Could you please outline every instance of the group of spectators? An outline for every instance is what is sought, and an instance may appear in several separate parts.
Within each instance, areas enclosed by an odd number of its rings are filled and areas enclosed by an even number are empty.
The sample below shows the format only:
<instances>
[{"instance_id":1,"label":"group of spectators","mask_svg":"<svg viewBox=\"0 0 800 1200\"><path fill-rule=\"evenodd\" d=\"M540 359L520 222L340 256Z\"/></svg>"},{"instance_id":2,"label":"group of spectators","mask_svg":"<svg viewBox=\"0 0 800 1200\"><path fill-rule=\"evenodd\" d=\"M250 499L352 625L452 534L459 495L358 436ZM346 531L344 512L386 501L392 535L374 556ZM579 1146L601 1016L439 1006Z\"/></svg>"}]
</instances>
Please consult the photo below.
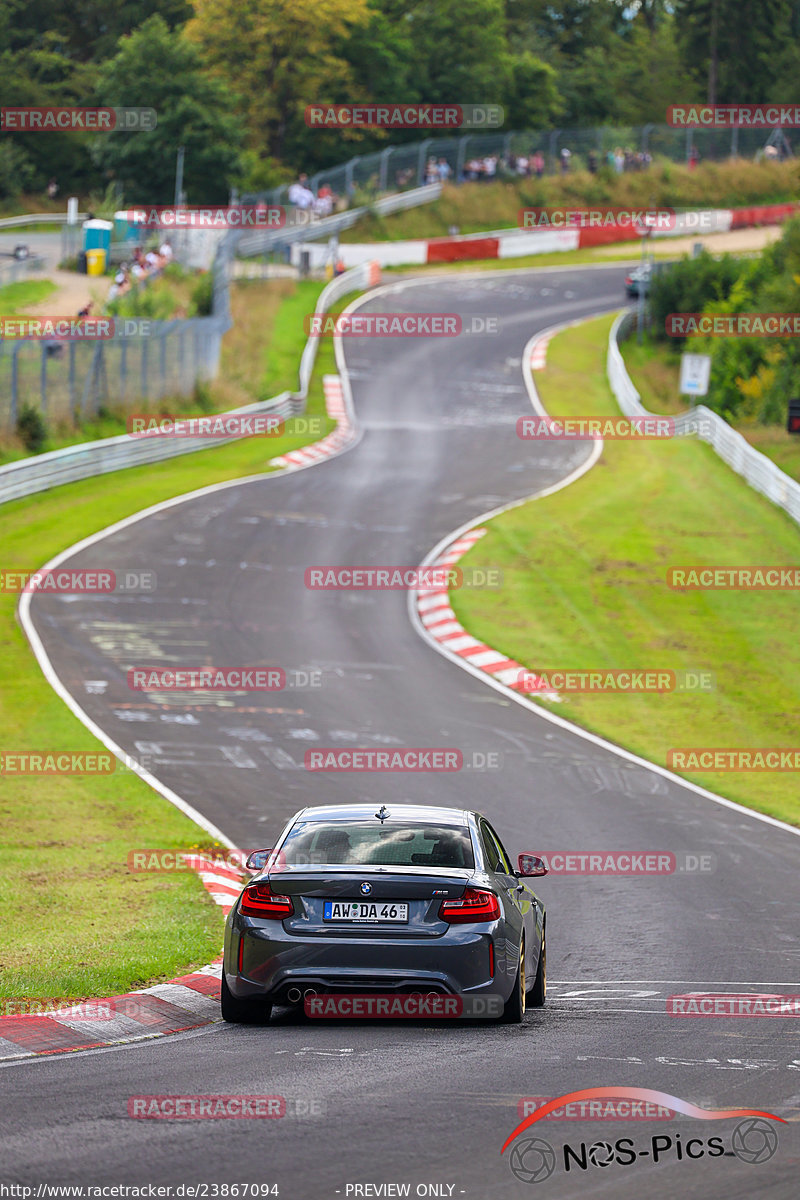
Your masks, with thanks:
<instances>
[{"instance_id":1,"label":"group of spectators","mask_svg":"<svg viewBox=\"0 0 800 1200\"><path fill-rule=\"evenodd\" d=\"M173 251L169 241L165 240L158 249L145 250L138 246L134 249L130 263L123 262L116 273L107 298L108 302L116 300L145 279L157 277L173 260Z\"/></svg>"},{"instance_id":2,"label":"group of spectators","mask_svg":"<svg viewBox=\"0 0 800 1200\"><path fill-rule=\"evenodd\" d=\"M339 198L326 183L320 187L315 195L308 182L308 177L306 173L301 173L296 181L291 184L288 190L288 197L289 203L298 209L311 212L321 218L332 214Z\"/></svg>"},{"instance_id":3,"label":"group of spectators","mask_svg":"<svg viewBox=\"0 0 800 1200\"><path fill-rule=\"evenodd\" d=\"M426 166L425 179L425 184L430 184L439 182L444 183L448 181L452 175L452 169L445 157L436 158L432 156L428 159Z\"/></svg>"},{"instance_id":4,"label":"group of spectators","mask_svg":"<svg viewBox=\"0 0 800 1200\"><path fill-rule=\"evenodd\" d=\"M494 153L479 157L470 158L464 165L458 182L492 181L498 178L531 177L541 178L546 172L546 159L541 149L536 149L528 153L502 155ZM652 163L650 152L618 147L606 154L603 161L617 173L646 170ZM446 182L453 177L453 170L445 157L430 157L426 166L425 183ZM562 147L558 154L558 166L562 174L568 173L573 155L568 147ZM416 172L411 168L396 172L397 187L402 188L413 182ZM590 150L585 159L589 171L594 175L600 166L601 158L597 151Z\"/></svg>"}]
</instances>

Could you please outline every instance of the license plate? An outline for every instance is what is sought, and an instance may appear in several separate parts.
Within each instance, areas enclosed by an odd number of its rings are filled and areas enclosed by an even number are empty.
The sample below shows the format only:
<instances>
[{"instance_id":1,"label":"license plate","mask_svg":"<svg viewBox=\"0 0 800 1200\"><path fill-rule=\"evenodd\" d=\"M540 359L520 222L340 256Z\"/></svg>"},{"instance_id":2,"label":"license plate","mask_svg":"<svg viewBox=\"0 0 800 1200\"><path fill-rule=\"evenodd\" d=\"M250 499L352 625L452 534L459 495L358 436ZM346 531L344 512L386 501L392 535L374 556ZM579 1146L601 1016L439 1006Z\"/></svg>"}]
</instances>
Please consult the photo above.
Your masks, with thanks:
<instances>
[{"instance_id":1,"label":"license plate","mask_svg":"<svg viewBox=\"0 0 800 1200\"><path fill-rule=\"evenodd\" d=\"M323 904L323 920L328 921L377 924L384 923L408 923L408 903L364 901L339 901L325 900Z\"/></svg>"}]
</instances>

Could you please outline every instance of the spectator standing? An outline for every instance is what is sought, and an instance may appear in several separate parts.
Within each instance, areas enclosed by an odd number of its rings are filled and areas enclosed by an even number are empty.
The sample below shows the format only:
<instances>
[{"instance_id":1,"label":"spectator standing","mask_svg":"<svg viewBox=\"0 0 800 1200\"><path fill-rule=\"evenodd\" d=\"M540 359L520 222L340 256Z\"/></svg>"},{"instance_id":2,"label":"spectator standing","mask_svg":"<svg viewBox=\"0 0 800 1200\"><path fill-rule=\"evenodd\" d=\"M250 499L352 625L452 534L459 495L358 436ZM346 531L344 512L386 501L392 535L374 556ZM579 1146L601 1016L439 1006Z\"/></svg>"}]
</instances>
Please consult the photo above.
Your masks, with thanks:
<instances>
[{"instance_id":1,"label":"spectator standing","mask_svg":"<svg viewBox=\"0 0 800 1200\"><path fill-rule=\"evenodd\" d=\"M297 181L290 186L288 192L288 198L290 203L299 209L306 210L310 209L314 201L314 194L308 186L308 179L307 174L301 173L298 177Z\"/></svg>"},{"instance_id":2,"label":"spectator standing","mask_svg":"<svg viewBox=\"0 0 800 1200\"><path fill-rule=\"evenodd\" d=\"M544 173L545 163L544 158L540 150L537 150L531 161L532 166L537 179L541 179Z\"/></svg>"},{"instance_id":3,"label":"spectator standing","mask_svg":"<svg viewBox=\"0 0 800 1200\"><path fill-rule=\"evenodd\" d=\"M590 150L588 154L588 169L592 175L596 174L598 165L596 152L594 150Z\"/></svg>"},{"instance_id":4,"label":"spectator standing","mask_svg":"<svg viewBox=\"0 0 800 1200\"><path fill-rule=\"evenodd\" d=\"M563 147L560 152L560 162L562 174L566 174L569 170L569 166L571 157L571 152L568 148Z\"/></svg>"}]
</instances>

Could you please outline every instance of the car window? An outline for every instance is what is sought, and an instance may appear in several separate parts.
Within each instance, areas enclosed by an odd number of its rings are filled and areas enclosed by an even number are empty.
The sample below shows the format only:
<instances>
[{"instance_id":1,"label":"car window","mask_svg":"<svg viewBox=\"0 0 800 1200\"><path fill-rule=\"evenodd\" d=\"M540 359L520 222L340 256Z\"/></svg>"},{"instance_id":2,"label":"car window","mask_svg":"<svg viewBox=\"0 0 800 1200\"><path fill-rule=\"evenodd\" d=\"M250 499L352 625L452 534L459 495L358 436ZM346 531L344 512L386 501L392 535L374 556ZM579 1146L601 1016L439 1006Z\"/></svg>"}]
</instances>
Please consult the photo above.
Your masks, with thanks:
<instances>
[{"instance_id":1,"label":"car window","mask_svg":"<svg viewBox=\"0 0 800 1200\"><path fill-rule=\"evenodd\" d=\"M317 822L298 822L290 831L280 849L281 860L288 866L352 865L356 866L385 865L451 868L473 868L474 862L471 839L467 828L462 826L415 825L405 822L354 822L340 821L327 823Z\"/></svg>"},{"instance_id":2,"label":"car window","mask_svg":"<svg viewBox=\"0 0 800 1200\"><path fill-rule=\"evenodd\" d=\"M512 873L510 862L497 836L487 822L483 820L481 827L485 856L488 870L495 872L499 863L501 872L508 874Z\"/></svg>"}]
</instances>

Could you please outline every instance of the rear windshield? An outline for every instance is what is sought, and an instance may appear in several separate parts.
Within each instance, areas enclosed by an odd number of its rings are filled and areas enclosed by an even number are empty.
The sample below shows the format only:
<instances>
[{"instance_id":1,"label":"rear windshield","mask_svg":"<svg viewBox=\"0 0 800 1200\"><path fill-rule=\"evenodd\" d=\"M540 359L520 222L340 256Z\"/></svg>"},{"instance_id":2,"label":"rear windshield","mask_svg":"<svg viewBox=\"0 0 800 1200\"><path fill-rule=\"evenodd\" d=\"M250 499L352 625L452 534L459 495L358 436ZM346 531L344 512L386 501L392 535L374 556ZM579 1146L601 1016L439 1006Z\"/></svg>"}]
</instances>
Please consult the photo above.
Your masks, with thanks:
<instances>
[{"instance_id":1,"label":"rear windshield","mask_svg":"<svg viewBox=\"0 0 800 1200\"><path fill-rule=\"evenodd\" d=\"M382 824L376 820L372 822L299 822L291 830L280 848L281 862L289 866L340 865L368 866L373 865L451 868L473 868L474 860L469 830L462 826L416 825L397 822Z\"/></svg>"}]
</instances>

